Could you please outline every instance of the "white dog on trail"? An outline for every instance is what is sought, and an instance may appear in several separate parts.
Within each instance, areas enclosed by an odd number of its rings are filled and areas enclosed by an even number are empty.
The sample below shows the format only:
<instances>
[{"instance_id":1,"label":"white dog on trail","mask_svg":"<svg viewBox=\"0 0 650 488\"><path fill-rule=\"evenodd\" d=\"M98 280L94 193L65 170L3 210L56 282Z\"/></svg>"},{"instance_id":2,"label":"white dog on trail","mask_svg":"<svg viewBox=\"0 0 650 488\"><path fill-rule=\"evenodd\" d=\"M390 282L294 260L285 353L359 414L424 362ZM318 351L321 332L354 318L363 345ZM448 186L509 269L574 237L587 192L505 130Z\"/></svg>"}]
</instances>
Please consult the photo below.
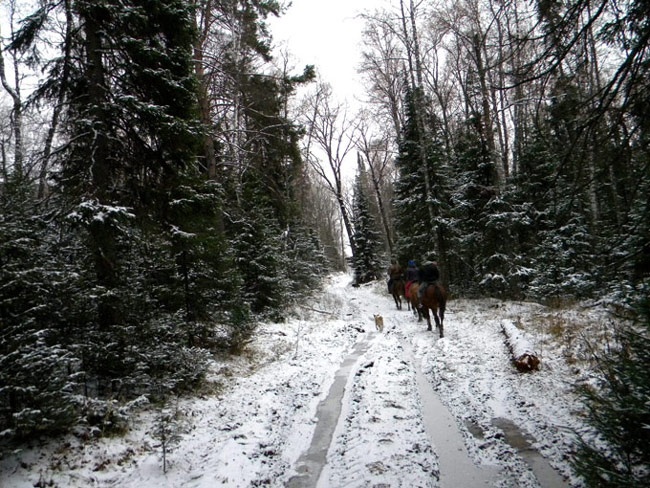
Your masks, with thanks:
<instances>
[{"instance_id":1,"label":"white dog on trail","mask_svg":"<svg viewBox=\"0 0 650 488\"><path fill-rule=\"evenodd\" d=\"M375 314L374 317L375 324L378 331L383 332L384 323L383 322L383 318L381 315Z\"/></svg>"}]
</instances>

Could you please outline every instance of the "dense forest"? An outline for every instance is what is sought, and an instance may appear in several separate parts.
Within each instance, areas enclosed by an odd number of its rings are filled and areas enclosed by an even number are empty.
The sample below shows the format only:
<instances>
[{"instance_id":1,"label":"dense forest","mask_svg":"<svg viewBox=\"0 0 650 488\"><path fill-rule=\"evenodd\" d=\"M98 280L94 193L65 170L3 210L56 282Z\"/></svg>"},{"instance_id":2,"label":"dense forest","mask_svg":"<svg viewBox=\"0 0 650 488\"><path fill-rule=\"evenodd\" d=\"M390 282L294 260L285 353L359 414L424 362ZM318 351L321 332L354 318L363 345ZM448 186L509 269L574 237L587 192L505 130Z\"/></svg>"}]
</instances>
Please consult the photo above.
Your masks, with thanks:
<instances>
[{"instance_id":1,"label":"dense forest","mask_svg":"<svg viewBox=\"0 0 650 488\"><path fill-rule=\"evenodd\" d=\"M585 393L590 405L609 405L598 412L617 412L606 387L621 402L633 399L625 424L608 438L614 445L631 432L647 437L648 371L639 375L636 359L647 357L648 319L642 305L650 286L650 13L646 2L598 0L530 1L468 0L449 2L394 0L386 7L365 14L359 69L368 91L362 110L352 115L310 65L293 70L289 59L275 52L267 21L288 7L274 0L10 0L3 3L0 43L0 443L7 444L84 425L92 432L119 432L142 401L158 401L200 387L212 353L238 353L260 320L282 320L297 296L316 291L325 274L352 266L357 283L382 278L391 257L403 262L435 257L441 265L442 279L453 295L535 300L557 305L573 300L596 299L613 303L639 326L620 332L627 369L603 367L605 388ZM612 463L603 472L637 474L650 464L642 444L627 444L614 459L584 445L583 466ZM346 181L345 165L357 165L354 182Z\"/></svg>"}]
</instances>

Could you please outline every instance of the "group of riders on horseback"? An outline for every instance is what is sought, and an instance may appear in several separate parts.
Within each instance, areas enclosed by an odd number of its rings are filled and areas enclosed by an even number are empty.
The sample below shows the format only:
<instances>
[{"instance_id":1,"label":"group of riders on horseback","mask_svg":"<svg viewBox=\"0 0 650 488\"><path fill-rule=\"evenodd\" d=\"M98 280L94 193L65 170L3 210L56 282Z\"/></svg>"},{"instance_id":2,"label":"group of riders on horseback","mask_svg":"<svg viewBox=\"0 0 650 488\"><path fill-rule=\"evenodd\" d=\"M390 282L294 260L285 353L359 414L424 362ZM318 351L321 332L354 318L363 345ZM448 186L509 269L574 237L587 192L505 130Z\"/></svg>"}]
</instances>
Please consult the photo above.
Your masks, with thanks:
<instances>
[{"instance_id":1,"label":"group of riders on horseback","mask_svg":"<svg viewBox=\"0 0 650 488\"><path fill-rule=\"evenodd\" d=\"M407 297L407 303L413 306L414 313L418 313L418 319L422 320L422 316L426 317L429 331L432 327L430 313L431 311L441 337L443 337L443 324L446 301L446 292L443 286L439 283L440 274L436 260L426 260L418 269L414 260L409 260L406 271L393 259L388 270L388 290L395 300L397 308L401 309L401 296ZM412 286L417 286L417 296Z\"/></svg>"},{"instance_id":2,"label":"group of riders on horseback","mask_svg":"<svg viewBox=\"0 0 650 488\"><path fill-rule=\"evenodd\" d=\"M405 296L410 296L409 291L412 285L419 284L418 295L418 307L421 308L422 304L422 297L429 284L436 283L439 279L440 275L437 262L430 260L425 261L419 269L414 260L409 260L406 271L398 264L396 260L392 260L391 265L388 270L388 293L393 294L393 284L396 280L405 279Z\"/></svg>"}]
</instances>

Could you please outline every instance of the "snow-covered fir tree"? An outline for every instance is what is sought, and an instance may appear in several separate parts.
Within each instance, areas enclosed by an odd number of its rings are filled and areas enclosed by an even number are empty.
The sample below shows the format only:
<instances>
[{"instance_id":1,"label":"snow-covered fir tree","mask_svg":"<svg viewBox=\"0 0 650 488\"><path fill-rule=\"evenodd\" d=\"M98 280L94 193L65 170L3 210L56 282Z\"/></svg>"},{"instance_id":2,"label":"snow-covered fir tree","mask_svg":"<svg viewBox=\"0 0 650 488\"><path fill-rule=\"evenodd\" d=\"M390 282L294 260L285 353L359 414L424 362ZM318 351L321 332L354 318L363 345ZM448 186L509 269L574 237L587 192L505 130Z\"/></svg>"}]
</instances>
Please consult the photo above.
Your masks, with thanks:
<instances>
[{"instance_id":1,"label":"snow-covered fir tree","mask_svg":"<svg viewBox=\"0 0 650 488\"><path fill-rule=\"evenodd\" d=\"M382 235L378 228L376 220L372 213L369 198L369 189L366 171L362 162L359 163L359 171L356 176L354 188L353 217L354 235L356 247L352 262L355 283L360 284L378 279L383 276L382 270L386 262L383 247Z\"/></svg>"},{"instance_id":2,"label":"snow-covered fir tree","mask_svg":"<svg viewBox=\"0 0 650 488\"><path fill-rule=\"evenodd\" d=\"M650 450L648 450L650 415L648 404L650 395L650 301L647 297L636 306L636 320L616 330L616 341L612 350L594 353L600 375L597 384L583 386L580 390L585 401L588 421L597 431L596 437L582 437L580 448L573 463L577 471L590 487L641 487L650 485Z\"/></svg>"}]
</instances>

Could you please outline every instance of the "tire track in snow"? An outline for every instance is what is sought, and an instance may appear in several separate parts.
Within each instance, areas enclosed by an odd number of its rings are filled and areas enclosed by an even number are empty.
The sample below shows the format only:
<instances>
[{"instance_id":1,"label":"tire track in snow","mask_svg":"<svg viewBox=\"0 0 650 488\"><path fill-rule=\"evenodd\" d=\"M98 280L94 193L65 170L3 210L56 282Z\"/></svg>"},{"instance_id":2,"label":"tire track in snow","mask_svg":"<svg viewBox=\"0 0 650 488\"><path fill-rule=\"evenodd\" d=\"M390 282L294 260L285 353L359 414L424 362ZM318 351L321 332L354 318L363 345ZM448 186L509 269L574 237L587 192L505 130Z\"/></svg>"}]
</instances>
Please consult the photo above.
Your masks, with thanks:
<instances>
[{"instance_id":1,"label":"tire track in snow","mask_svg":"<svg viewBox=\"0 0 650 488\"><path fill-rule=\"evenodd\" d=\"M548 382L552 380L541 371L534 374L521 374L514 370L500 330L500 320L506 315L502 312L496 315L491 310L497 306L487 301L483 304L459 300L455 305L454 319L447 321L447 338L433 343L414 340L418 353L423 356L423 365L433 384L447 406L453 412L465 438L471 454L475 460L486 459L502 468L498 486L505 488L525 486L533 488L542 486L555 487L568 486L537 453L535 449L520 452L506 442L508 435L500 428L496 419L509 419L513 427L529 431L544 441L533 446L543 451L544 444L560 442L568 436L552 426L563 420L559 413L572 410L564 403L558 410L558 418L547 418L534 405L546 401L545 392L554 389ZM531 457L536 457L535 462L531 462Z\"/></svg>"},{"instance_id":2,"label":"tire track in snow","mask_svg":"<svg viewBox=\"0 0 650 488\"><path fill-rule=\"evenodd\" d=\"M360 358L356 372L350 376L347 390L343 400L344 408L323 474L318 486L357 487L401 486L406 487L438 487L438 465L425 429L421 414L415 370L412 364L402 359L402 349L397 335L388 332L375 338L370 349Z\"/></svg>"}]
</instances>

